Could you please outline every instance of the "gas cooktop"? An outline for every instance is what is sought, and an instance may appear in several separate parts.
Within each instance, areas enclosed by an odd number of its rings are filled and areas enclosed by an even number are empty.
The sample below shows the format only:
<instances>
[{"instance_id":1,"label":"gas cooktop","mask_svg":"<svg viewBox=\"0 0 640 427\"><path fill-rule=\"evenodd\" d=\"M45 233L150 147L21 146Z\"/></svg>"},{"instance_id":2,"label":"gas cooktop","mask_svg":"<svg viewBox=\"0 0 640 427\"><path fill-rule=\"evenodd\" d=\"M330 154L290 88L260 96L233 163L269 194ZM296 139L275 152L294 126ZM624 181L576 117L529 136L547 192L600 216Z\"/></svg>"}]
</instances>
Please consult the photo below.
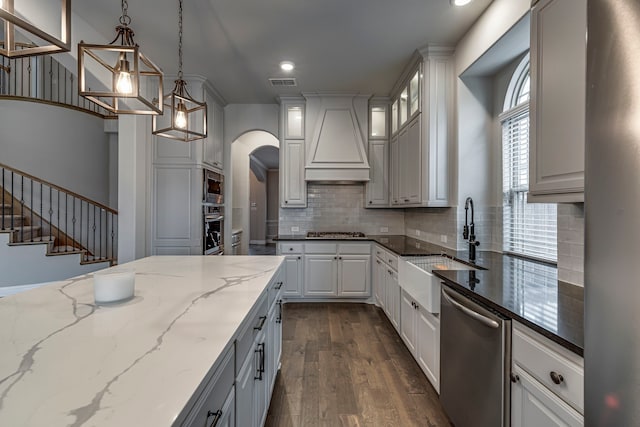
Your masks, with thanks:
<instances>
[{"instance_id":1,"label":"gas cooktop","mask_svg":"<svg viewBox=\"0 0 640 427\"><path fill-rule=\"evenodd\" d=\"M361 239L365 239L366 237L364 233L360 232L319 232L309 231L306 237L310 239L334 239L338 240Z\"/></svg>"}]
</instances>

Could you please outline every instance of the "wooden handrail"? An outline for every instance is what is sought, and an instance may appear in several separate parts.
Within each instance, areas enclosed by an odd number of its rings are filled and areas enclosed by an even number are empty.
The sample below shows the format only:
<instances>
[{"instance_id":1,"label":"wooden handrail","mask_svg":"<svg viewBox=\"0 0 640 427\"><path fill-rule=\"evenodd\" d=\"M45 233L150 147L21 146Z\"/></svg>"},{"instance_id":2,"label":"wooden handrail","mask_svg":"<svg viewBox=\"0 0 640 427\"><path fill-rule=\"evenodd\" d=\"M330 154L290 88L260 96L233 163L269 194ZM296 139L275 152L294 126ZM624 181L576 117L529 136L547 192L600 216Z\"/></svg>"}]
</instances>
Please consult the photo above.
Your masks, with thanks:
<instances>
[{"instance_id":1,"label":"wooden handrail","mask_svg":"<svg viewBox=\"0 0 640 427\"><path fill-rule=\"evenodd\" d=\"M116 215L118 214L117 210L111 208L98 202L92 200L72 191L59 186L39 178L15 168L9 166L4 164L0 163L0 168L5 169L23 176L31 180L48 186L61 192L66 193L78 199L99 207L99 208Z\"/></svg>"}]
</instances>

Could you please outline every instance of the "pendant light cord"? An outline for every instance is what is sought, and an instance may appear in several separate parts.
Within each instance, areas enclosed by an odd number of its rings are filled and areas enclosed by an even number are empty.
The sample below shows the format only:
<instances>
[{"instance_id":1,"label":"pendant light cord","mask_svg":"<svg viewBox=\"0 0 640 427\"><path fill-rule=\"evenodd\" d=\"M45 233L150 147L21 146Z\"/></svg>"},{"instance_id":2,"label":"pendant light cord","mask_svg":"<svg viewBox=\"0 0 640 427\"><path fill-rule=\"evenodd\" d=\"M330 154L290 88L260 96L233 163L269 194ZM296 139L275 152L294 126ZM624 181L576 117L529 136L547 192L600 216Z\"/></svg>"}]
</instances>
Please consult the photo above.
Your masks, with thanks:
<instances>
[{"instance_id":1,"label":"pendant light cord","mask_svg":"<svg viewBox=\"0 0 640 427\"><path fill-rule=\"evenodd\" d=\"M127 0L121 0L121 16L119 19L120 26L119 24L116 28L116 38L109 44L113 44L120 39L120 44L124 46L135 46L134 38L134 32L129 26L131 22L131 18L128 14L128 4Z\"/></svg>"},{"instance_id":2,"label":"pendant light cord","mask_svg":"<svg viewBox=\"0 0 640 427\"><path fill-rule=\"evenodd\" d=\"M127 0L122 0L121 3L122 14L119 20L120 24L126 27L127 26L131 23L131 19L128 15L128 4Z\"/></svg>"},{"instance_id":3,"label":"pendant light cord","mask_svg":"<svg viewBox=\"0 0 640 427\"><path fill-rule=\"evenodd\" d=\"M182 72L183 64L183 46L182 42L183 34L183 0L179 0L179 43L178 48L179 58L179 62L178 79L183 81L183 70Z\"/></svg>"}]
</instances>

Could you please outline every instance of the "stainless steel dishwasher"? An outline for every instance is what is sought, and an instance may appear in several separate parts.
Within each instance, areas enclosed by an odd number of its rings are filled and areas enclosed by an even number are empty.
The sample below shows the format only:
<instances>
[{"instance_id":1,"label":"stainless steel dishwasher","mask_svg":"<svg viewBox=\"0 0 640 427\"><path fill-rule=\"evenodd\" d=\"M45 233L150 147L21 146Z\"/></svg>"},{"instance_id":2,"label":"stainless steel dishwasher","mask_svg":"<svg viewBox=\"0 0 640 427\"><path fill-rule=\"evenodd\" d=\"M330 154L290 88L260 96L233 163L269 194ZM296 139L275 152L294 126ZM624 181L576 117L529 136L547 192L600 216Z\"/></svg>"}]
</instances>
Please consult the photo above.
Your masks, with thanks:
<instances>
[{"instance_id":1,"label":"stainless steel dishwasher","mask_svg":"<svg viewBox=\"0 0 640 427\"><path fill-rule=\"evenodd\" d=\"M441 373L440 400L455 427L490 427L509 426L510 412L510 389L509 376L511 360L511 321L473 301L443 284L441 291Z\"/></svg>"}]
</instances>

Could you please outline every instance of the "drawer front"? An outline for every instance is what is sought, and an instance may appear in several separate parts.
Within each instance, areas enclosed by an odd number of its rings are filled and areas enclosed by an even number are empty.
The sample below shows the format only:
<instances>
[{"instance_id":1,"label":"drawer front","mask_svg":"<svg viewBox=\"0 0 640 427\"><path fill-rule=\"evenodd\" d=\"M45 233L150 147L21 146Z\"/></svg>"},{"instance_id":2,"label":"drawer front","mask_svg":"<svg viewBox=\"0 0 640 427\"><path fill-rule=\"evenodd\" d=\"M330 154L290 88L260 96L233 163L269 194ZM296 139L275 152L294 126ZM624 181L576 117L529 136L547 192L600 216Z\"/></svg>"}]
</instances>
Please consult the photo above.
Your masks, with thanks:
<instances>
[{"instance_id":1,"label":"drawer front","mask_svg":"<svg viewBox=\"0 0 640 427\"><path fill-rule=\"evenodd\" d=\"M387 255L385 260L384 261L393 269L397 271L398 269L398 257L394 254L387 252Z\"/></svg>"},{"instance_id":2,"label":"drawer front","mask_svg":"<svg viewBox=\"0 0 640 427\"><path fill-rule=\"evenodd\" d=\"M584 370L582 358L572 353L521 325L516 325L513 330L513 360L550 390L571 405L582 414L584 409Z\"/></svg>"},{"instance_id":3,"label":"drawer front","mask_svg":"<svg viewBox=\"0 0 640 427\"><path fill-rule=\"evenodd\" d=\"M354 254L357 255L363 254L366 255L370 255L371 251L370 244L366 243L352 243L348 244L338 244L338 252L342 255Z\"/></svg>"},{"instance_id":4,"label":"drawer front","mask_svg":"<svg viewBox=\"0 0 640 427\"><path fill-rule=\"evenodd\" d=\"M280 253L281 255L294 254L299 254L303 253L304 244L300 243L282 243L279 245Z\"/></svg>"},{"instance_id":5,"label":"drawer front","mask_svg":"<svg viewBox=\"0 0 640 427\"><path fill-rule=\"evenodd\" d=\"M247 354L252 348L252 344L259 331L267 329L268 299L265 294L261 299L261 300L255 313L250 319L250 320L243 325L243 329L236 341L236 365L239 369Z\"/></svg>"},{"instance_id":6,"label":"drawer front","mask_svg":"<svg viewBox=\"0 0 640 427\"><path fill-rule=\"evenodd\" d=\"M305 248L305 252L308 254L337 254L337 244L331 243L306 243Z\"/></svg>"},{"instance_id":7,"label":"drawer front","mask_svg":"<svg viewBox=\"0 0 640 427\"><path fill-rule=\"evenodd\" d=\"M234 378L233 348L231 348L225 353L221 364L205 387L193 408L182 425L185 426L204 426L212 423L216 413L225 409L225 403L233 390Z\"/></svg>"},{"instance_id":8,"label":"drawer front","mask_svg":"<svg viewBox=\"0 0 640 427\"><path fill-rule=\"evenodd\" d=\"M276 274L272 280L268 287L268 309L270 309L278 297L282 293L284 286L284 267L281 267Z\"/></svg>"}]
</instances>

